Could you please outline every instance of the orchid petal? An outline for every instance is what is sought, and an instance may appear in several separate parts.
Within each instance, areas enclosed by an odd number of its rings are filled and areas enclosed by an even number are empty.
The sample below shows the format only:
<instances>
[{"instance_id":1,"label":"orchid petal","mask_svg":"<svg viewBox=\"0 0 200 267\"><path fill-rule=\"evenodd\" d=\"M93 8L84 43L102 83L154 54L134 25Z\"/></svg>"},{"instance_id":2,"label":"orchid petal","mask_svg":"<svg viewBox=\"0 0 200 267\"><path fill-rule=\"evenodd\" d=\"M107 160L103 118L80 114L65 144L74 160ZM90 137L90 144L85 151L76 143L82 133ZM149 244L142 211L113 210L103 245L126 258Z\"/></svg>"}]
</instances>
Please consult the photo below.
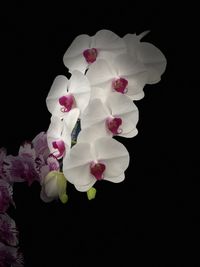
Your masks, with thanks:
<instances>
[{"instance_id":1,"label":"orchid petal","mask_svg":"<svg viewBox=\"0 0 200 267\"><path fill-rule=\"evenodd\" d=\"M100 99L93 99L85 110L82 116L81 124L81 128L84 129L92 126L100 122L103 122L106 118L106 117L110 115L110 113L107 107L104 105L103 104Z\"/></svg>"},{"instance_id":2,"label":"orchid petal","mask_svg":"<svg viewBox=\"0 0 200 267\"><path fill-rule=\"evenodd\" d=\"M85 34L81 34L74 39L72 43L67 50L64 56L64 64L66 64L68 58L70 58L78 56L83 53L84 50L88 48L90 48L91 38L90 36Z\"/></svg>"},{"instance_id":3,"label":"orchid petal","mask_svg":"<svg viewBox=\"0 0 200 267\"><path fill-rule=\"evenodd\" d=\"M85 142L92 143L97 139L101 138L102 137L108 136L112 137L114 135L111 132L106 129L105 125L105 121L101 122L100 122L92 126L82 130L81 131L78 136L77 142L83 143Z\"/></svg>"},{"instance_id":4,"label":"orchid petal","mask_svg":"<svg viewBox=\"0 0 200 267\"><path fill-rule=\"evenodd\" d=\"M61 111L61 107L59 101L58 101L60 97L67 95L68 81L67 77L63 76L64 75L60 75L56 77L52 85L46 100L47 107L50 113L55 116L61 117L63 116L63 112Z\"/></svg>"},{"instance_id":5,"label":"orchid petal","mask_svg":"<svg viewBox=\"0 0 200 267\"><path fill-rule=\"evenodd\" d=\"M116 76L116 72L105 60L101 59L100 59L93 63L87 72L86 75L88 78L92 86L97 86L100 84L104 83L108 81L110 81Z\"/></svg>"},{"instance_id":6,"label":"orchid petal","mask_svg":"<svg viewBox=\"0 0 200 267\"><path fill-rule=\"evenodd\" d=\"M27 156L33 159L34 161L36 157L36 153L34 147L33 149L33 144L29 142L25 142L22 146L21 144L18 154L18 155L22 157L25 156Z\"/></svg>"},{"instance_id":7,"label":"orchid petal","mask_svg":"<svg viewBox=\"0 0 200 267\"><path fill-rule=\"evenodd\" d=\"M125 177L124 171L123 173L116 177L110 177L112 178L108 177L106 177L103 179L114 183L119 183L123 181L124 181Z\"/></svg>"},{"instance_id":8,"label":"orchid petal","mask_svg":"<svg viewBox=\"0 0 200 267\"><path fill-rule=\"evenodd\" d=\"M146 66L148 71L149 77L148 83L152 84L157 82L160 81L160 77L164 72L166 68L166 59L164 55L158 48L151 44L150 43L142 42L139 47L138 56L141 62Z\"/></svg>"},{"instance_id":9,"label":"orchid petal","mask_svg":"<svg viewBox=\"0 0 200 267\"><path fill-rule=\"evenodd\" d=\"M68 129L63 120L62 122L59 118L55 117L52 117L51 119L51 123L47 132L47 139L49 148L52 154L54 154L57 158L61 158L63 157L63 153L66 153L68 149L71 145L71 134ZM65 146L65 150L62 149L62 151L59 150L59 147L57 147L57 150L55 146L54 146L54 142L64 142ZM64 134L62 137L62 133L64 132Z\"/></svg>"},{"instance_id":10,"label":"orchid petal","mask_svg":"<svg viewBox=\"0 0 200 267\"><path fill-rule=\"evenodd\" d=\"M121 38L113 32L109 30L104 29L99 31L95 34L94 39L92 45L93 46L97 48L103 49L106 50L120 50L122 53L125 49L125 44L122 38Z\"/></svg>"},{"instance_id":11,"label":"orchid petal","mask_svg":"<svg viewBox=\"0 0 200 267\"><path fill-rule=\"evenodd\" d=\"M64 64L70 71L77 70L81 71L83 74L87 68L88 64L83 55L83 53L86 49L90 48L91 38L91 37L85 34L84 34L77 36L71 44L65 53L63 59Z\"/></svg>"},{"instance_id":12,"label":"orchid petal","mask_svg":"<svg viewBox=\"0 0 200 267\"><path fill-rule=\"evenodd\" d=\"M129 164L129 154L127 150L124 145L114 139L113 139L109 137L102 137L104 138L97 139L94 143L94 148L97 159L105 163L106 164L105 177L114 177L118 176L127 169L127 168Z\"/></svg>"},{"instance_id":13,"label":"orchid petal","mask_svg":"<svg viewBox=\"0 0 200 267\"><path fill-rule=\"evenodd\" d=\"M114 62L115 68L117 72L118 76L124 76L133 75L138 73L145 72L146 70L145 66L141 63L138 62L134 62L132 58L131 58L129 54L122 54L116 57Z\"/></svg>"},{"instance_id":14,"label":"orchid petal","mask_svg":"<svg viewBox=\"0 0 200 267\"><path fill-rule=\"evenodd\" d=\"M69 92L70 92L74 95L77 107L79 108L82 113L88 104L90 97L90 85L89 81L85 75L84 75L79 71L73 71L70 79L69 86Z\"/></svg>"},{"instance_id":15,"label":"orchid petal","mask_svg":"<svg viewBox=\"0 0 200 267\"><path fill-rule=\"evenodd\" d=\"M48 147L47 140L47 136L45 132L42 132L38 134L32 141L32 143L36 153L36 156L42 155L46 160L47 158L48 157L50 152Z\"/></svg>"},{"instance_id":16,"label":"orchid petal","mask_svg":"<svg viewBox=\"0 0 200 267\"><path fill-rule=\"evenodd\" d=\"M144 95L143 89L147 81L148 77L148 73L144 72L143 72L125 77L128 81L128 90L126 94L128 96L133 100L140 100Z\"/></svg>"},{"instance_id":17,"label":"orchid petal","mask_svg":"<svg viewBox=\"0 0 200 267\"><path fill-rule=\"evenodd\" d=\"M93 180L89 181L91 182L85 185L78 185L76 184L74 185L77 190L81 192L86 192L91 189L96 182L97 180L93 178L91 179Z\"/></svg>"},{"instance_id":18,"label":"orchid petal","mask_svg":"<svg viewBox=\"0 0 200 267\"><path fill-rule=\"evenodd\" d=\"M90 144L88 143L78 143L74 146L73 146L71 150L69 155L63 159L63 172L68 181L73 184L78 185L84 186L90 183L91 183L94 178L90 175L89 165L93 158L93 156L91 152Z\"/></svg>"}]
</instances>

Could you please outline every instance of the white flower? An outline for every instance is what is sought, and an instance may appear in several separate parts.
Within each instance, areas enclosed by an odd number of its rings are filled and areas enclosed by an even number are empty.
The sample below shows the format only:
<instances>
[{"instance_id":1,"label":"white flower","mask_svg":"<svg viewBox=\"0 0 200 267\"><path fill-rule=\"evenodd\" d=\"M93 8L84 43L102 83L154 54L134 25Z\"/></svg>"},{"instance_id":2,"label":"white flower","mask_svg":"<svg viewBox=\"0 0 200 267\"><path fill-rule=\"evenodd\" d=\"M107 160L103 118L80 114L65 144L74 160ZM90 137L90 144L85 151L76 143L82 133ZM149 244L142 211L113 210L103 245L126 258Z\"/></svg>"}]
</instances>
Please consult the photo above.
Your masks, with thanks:
<instances>
[{"instance_id":1,"label":"white flower","mask_svg":"<svg viewBox=\"0 0 200 267\"><path fill-rule=\"evenodd\" d=\"M158 48L151 44L146 42L140 42L140 40L149 32L144 32L137 36L136 34L128 34L124 36L124 40L127 46L127 51L133 59L137 62L144 64L148 72L148 78L147 83L149 84L153 84L159 82L161 78L161 76L164 72L166 68L166 59L164 55Z\"/></svg>"},{"instance_id":2,"label":"white flower","mask_svg":"<svg viewBox=\"0 0 200 267\"><path fill-rule=\"evenodd\" d=\"M68 199L68 197L66 193L66 189L67 183L66 179L63 174L63 173L56 171L52 171L43 179L42 183L42 187L41 194L40 193L41 199L45 202L49 202L57 198L60 198L61 202L66 203Z\"/></svg>"},{"instance_id":3,"label":"white flower","mask_svg":"<svg viewBox=\"0 0 200 267\"><path fill-rule=\"evenodd\" d=\"M70 72L74 70L79 70L84 73L89 66L98 59L101 58L108 59L121 53L125 52L126 47L123 39L119 37L114 33L108 30L99 30L95 35L91 37L85 34L80 35L76 37L66 52L63 59L65 65L69 70Z\"/></svg>"},{"instance_id":4,"label":"white flower","mask_svg":"<svg viewBox=\"0 0 200 267\"><path fill-rule=\"evenodd\" d=\"M49 128L47 132L47 140L49 149L52 154L58 159L62 158L66 153L68 153L71 146L71 134L76 122L79 115L79 109L75 108L66 116L62 119L59 118L54 116L51 117L51 122Z\"/></svg>"},{"instance_id":5,"label":"white flower","mask_svg":"<svg viewBox=\"0 0 200 267\"><path fill-rule=\"evenodd\" d=\"M80 72L78 71L73 71L72 74L71 78L68 80L66 76L61 75L57 76L54 81L51 88L46 100L48 111L54 116L56 116L62 118L67 114L74 108L78 107L82 113L89 101L90 97L90 85L88 80L87 77Z\"/></svg>"},{"instance_id":6,"label":"white flower","mask_svg":"<svg viewBox=\"0 0 200 267\"><path fill-rule=\"evenodd\" d=\"M129 97L119 94L113 92L109 94L109 95L104 104L101 99L93 99L88 106L82 116L81 125L81 131L80 135L86 134L87 139L87 133L88 132L84 133L84 129L92 128L95 133L96 131L97 137L110 136L117 135L125 137L134 137L137 133L136 125L138 121L138 110L136 106Z\"/></svg>"},{"instance_id":7,"label":"white flower","mask_svg":"<svg viewBox=\"0 0 200 267\"><path fill-rule=\"evenodd\" d=\"M132 60L128 54L122 54L117 56L114 60L110 61L109 63L102 59L100 59L93 64L90 68L86 74L89 80L92 87L100 87L105 89L105 93L109 93L110 91L114 91L120 93L125 94L133 100L137 100L141 99L144 95L143 88L146 83L147 79L147 73L145 68L143 64L137 63L137 64Z\"/></svg>"},{"instance_id":8,"label":"white flower","mask_svg":"<svg viewBox=\"0 0 200 267\"><path fill-rule=\"evenodd\" d=\"M126 148L119 142L109 137L104 137L98 139L93 142L88 143L84 142L80 143L79 142L74 146L72 148L69 155L63 159L63 172L68 181L75 185L77 190L82 191L88 191L94 184L98 180L107 180L116 183L123 181L125 177L124 173L127 168L129 164L129 154Z\"/></svg>"}]
</instances>

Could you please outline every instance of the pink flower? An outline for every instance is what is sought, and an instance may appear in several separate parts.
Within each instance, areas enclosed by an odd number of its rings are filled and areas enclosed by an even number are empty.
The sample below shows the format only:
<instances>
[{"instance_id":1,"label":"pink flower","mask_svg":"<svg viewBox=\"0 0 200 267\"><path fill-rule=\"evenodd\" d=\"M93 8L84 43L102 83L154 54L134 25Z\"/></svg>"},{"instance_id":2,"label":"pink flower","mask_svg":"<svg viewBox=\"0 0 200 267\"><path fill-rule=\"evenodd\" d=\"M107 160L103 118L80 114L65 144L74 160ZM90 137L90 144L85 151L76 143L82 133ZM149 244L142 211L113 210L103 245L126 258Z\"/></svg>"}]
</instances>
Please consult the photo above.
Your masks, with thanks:
<instances>
[{"instance_id":1,"label":"pink flower","mask_svg":"<svg viewBox=\"0 0 200 267\"><path fill-rule=\"evenodd\" d=\"M36 164L33 158L28 155L14 156L10 155L6 158L5 163L6 163L4 168L6 172L6 176L10 182L20 182L27 181L29 186L30 185L36 180L39 181L39 175L36 169Z\"/></svg>"},{"instance_id":2,"label":"pink flower","mask_svg":"<svg viewBox=\"0 0 200 267\"><path fill-rule=\"evenodd\" d=\"M7 244L7 245L14 246L18 245L18 231L16 230L16 226L15 221L6 214L0 214L0 241Z\"/></svg>"},{"instance_id":3,"label":"pink flower","mask_svg":"<svg viewBox=\"0 0 200 267\"><path fill-rule=\"evenodd\" d=\"M19 252L18 248L14 247L8 246L0 242L0 267L5 267L9 266L16 267L22 267L23 265L23 257L21 253Z\"/></svg>"},{"instance_id":4,"label":"pink flower","mask_svg":"<svg viewBox=\"0 0 200 267\"><path fill-rule=\"evenodd\" d=\"M41 182L44 174L46 175L49 171L56 169L57 171L59 168L59 164L56 158L50 155L50 152L47 143L47 138L46 133L42 132L35 137L32 142L24 142L24 144L20 146L18 156L14 156L10 155L4 159L4 165L3 170L5 174L6 180L12 183L15 182L22 182L27 181L29 186L35 181ZM44 172L45 167L46 171Z\"/></svg>"},{"instance_id":5,"label":"pink flower","mask_svg":"<svg viewBox=\"0 0 200 267\"><path fill-rule=\"evenodd\" d=\"M1 179L0 180L0 212L5 213L8 208L11 202L12 204L14 203L12 197L13 190L12 189L11 185L7 182Z\"/></svg>"},{"instance_id":6,"label":"pink flower","mask_svg":"<svg viewBox=\"0 0 200 267\"><path fill-rule=\"evenodd\" d=\"M35 150L36 156L37 157L42 155L45 160L47 159L50 153L47 142L47 136L45 132L42 132L38 134L32 141L33 146Z\"/></svg>"}]
</instances>

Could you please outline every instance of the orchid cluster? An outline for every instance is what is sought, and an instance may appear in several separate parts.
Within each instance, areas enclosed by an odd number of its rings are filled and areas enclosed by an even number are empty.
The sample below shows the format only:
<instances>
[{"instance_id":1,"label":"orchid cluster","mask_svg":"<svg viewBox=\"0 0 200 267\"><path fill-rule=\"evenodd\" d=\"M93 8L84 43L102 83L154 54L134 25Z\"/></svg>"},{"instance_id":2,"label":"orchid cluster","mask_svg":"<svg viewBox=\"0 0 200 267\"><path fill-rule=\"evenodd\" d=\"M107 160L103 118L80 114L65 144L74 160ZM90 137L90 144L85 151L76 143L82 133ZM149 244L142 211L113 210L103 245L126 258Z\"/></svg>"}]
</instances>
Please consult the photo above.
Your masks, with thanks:
<instances>
[{"instance_id":1,"label":"orchid cluster","mask_svg":"<svg viewBox=\"0 0 200 267\"><path fill-rule=\"evenodd\" d=\"M62 168L58 171L51 172L42 180L42 200L49 201L59 196L62 201L67 201L66 188L66 181L70 182L79 191L88 193L89 200L95 196L96 191L93 185L98 181L105 180L117 183L122 182L125 177L125 172L129 164L129 154L125 146L113 137L119 136L131 138L137 135L138 109L134 101L144 98L144 84L153 84L159 82L166 67L166 59L160 50L150 43L140 41L148 32L139 35L133 34L128 34L121 38L109 30L100 30L92 37L85 34L79 35L72 43L65 53L63 58L64 64L68 69L69 78L63 75L56 76L46 100L47 107L52 116L47 135L48 146L51 153L61 164Z\"/></svg>"},{"instance_id":2,"label":"orchid cluster","mask_svg":"<svg viewBox=\"0 0 200 267\"><path fill-rule=\"evenodd\" d=\"M39 134L30 142L24 142L20 147L16 156L6 154L6 149L0 148L0 267L9 266L18 267L22 266L23 260L18 248L18 234L14 220L8 214L9 205L15 206L12 196L14 182L26 182L30 186L35 180L41 184L41 198L45 203L59 198L62 203L68 202L68 196L66 192L67 181L74 185L78 191L86 192L89 200L95 198L96 190L93 186L98 181L106 180L115 183L122 182L125 178L125 172L129 165L129 153L125 146L114 138L118 136L131 138L137 135L138 131L136 127L139 119L138 109L134 101L142 99L144 95L143 89L146 84L154 84L160 81L166 67L166 59L160 50L151 44L140 40L149 32L144 32L139 35L133 34L127 34L122 38L108 30L100 30L92 37L85 34L77 36L64 55L63 61L68 70L67 76L59 75L54 80L46 100L47 107L52 116L48 130Z\"/></svg>"}]
</instances>

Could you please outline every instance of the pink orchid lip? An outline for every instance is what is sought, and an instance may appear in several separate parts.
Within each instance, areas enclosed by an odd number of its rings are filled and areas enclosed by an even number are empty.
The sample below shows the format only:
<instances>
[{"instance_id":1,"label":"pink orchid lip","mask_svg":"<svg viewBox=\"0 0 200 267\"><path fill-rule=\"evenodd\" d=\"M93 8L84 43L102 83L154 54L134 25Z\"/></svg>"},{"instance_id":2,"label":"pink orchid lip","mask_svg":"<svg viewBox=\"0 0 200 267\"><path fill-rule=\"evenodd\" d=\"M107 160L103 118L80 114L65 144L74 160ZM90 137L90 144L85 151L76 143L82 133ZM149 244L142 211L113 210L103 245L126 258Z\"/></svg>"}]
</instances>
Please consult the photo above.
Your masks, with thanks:
<instances>
[{"instance_id":1,"label":"pink orchid lip","mask_svg":"<svg viewBox=\"0 0 200 267\"><path fill-rule=\"evenodd\" d=\"M87 49L83 51L83 55L85 58L87 62L87 63L91 63L95 62L98 55L98 52L96 48L90 48L92 49Z\"/></svg>"},{"instance_id":2,"label":"pink orchid lip","mask_svg":"<svg viewBox=\"0 0 200 267\"><path fill-rule=\"evenodd\" d=\"M52 144L53 148L58 150L58 154L54 155L56 158L60 158L64 155L65 149L65 145L63 141L64 140L56 140L58 141L53 141Z\"/></svg>"},{"instance_id":3,"label":"pink orchid lip","mask_svg":"<svg viewBox=\"0 0 200 267\"><path fill-rule=\"evenodd\" d=\"M61 110L64 114L64 112L69 112L72 108L74 104L75 106L75 100L73 95L72 94L68 94L68 95L63 96L59 98L59 103L62 107Z\"/></svg>"},{"instance_id":4,"label":"pink orchid lip","mask_svg":"<svg viewBox=\"0 0 200 267\"><path fill-rule=\"evenodd\" d=\"M118 117L108 117L106 120L106 126L109 131L114 135L116 135L122 133L122 129L119 128L122 123L122 119Z\"/></svg>"},{"instance_id":5,"label":"pink orchid lip","mask_svg":"<svg viewBox=\"0 0 200 267\"><path fill-rule=\"evenodd\" d=\"M104 178L104 174L106 167L106 165L102 163L98 162L92 162L90 165L90 173L98 180L102 180Z\"/></svg>"},{"instance_id":6,"label":"pink orchid lip","mask_svg":"<svg viewBox=\"0 0 200 267\"><path fill-rule=\"evenodd\" d=\"M124 78L117 78L119 79L114 79L112 83L112 88L116 91L123 94L127 93L128 89L127 88L128 84L128 80L127 80Z\"/></svg>"}]
</instances>

